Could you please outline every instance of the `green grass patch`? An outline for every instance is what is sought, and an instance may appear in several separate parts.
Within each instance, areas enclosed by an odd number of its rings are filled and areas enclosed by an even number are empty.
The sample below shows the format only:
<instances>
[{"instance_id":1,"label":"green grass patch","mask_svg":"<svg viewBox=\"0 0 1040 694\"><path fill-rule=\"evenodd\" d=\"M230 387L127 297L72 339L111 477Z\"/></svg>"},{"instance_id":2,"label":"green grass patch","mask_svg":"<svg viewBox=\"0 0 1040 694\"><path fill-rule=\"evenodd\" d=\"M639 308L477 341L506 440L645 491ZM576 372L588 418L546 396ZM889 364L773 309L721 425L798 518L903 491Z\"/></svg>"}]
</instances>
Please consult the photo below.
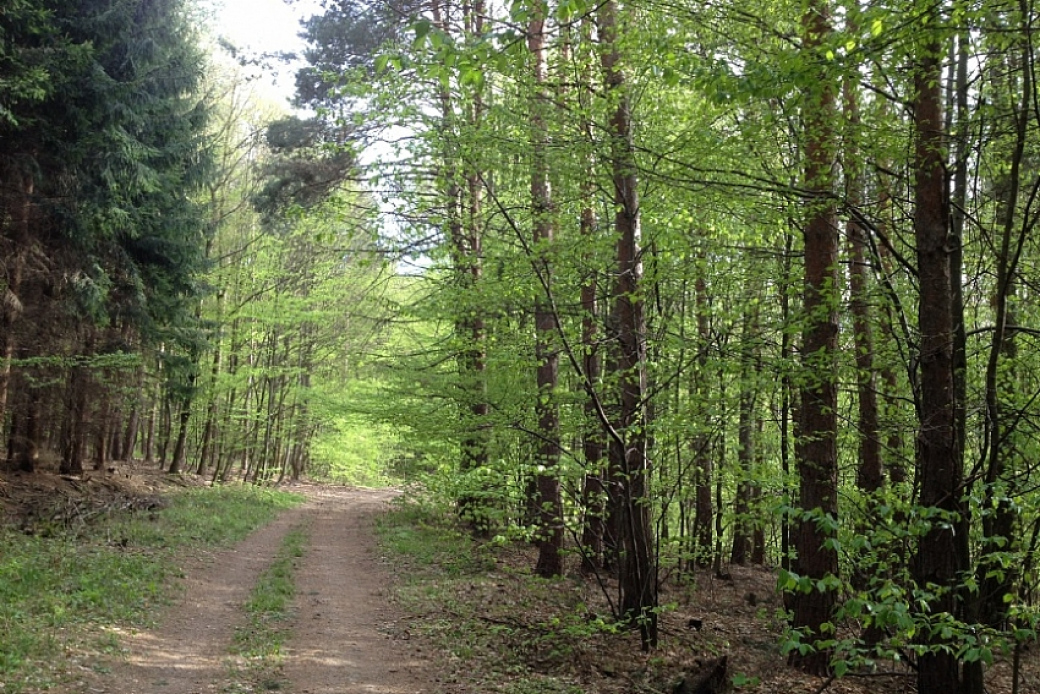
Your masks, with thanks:
<instances>
[{"instance_id":1,"label":"green grass patch","mask_svg":"<svg viewBox=\"0 0 1040 694\"><path fill-rule=\"evenodd\" d=\"M446 677L457 678L466 690L518 694L541 692L557 694L581 694L582 690L564 673L554 674L554 663L571 657L567 644L572 638L565 628L573 622L584 625L585 613L560 611L573 587L564 580L547 581L499 564L499 552L508 550L503 543L480 544L456 527L453 517L429 504L403 502L382 517L377 527L382 547L391 557L397 579L393 592L398 603L415 617L411 628L446 653L456 672Z\"/></svg>"},{"instance_id":2,"label":"green grass patch","mask_svg":"<svg viewBox=\"0 0 1040 694\"><path fill-rule=\"evenodd\" d=\"M170 577L179 574L177 555L189 548L224 546L244 538L250 531L274 518L279 512L303 501L298 495L248 487L225 487L187 490L174 495L168 508L151 512L119 512L103 518L76 534L62 534L52 537L27 536L9 528L0 528L0 690L7 694L45 690L63 682L69 669L99 652L108 652L118 648L110 629L117 626L145 626L156 607L166 602L171 594Z\"/></svg>"},{"instance_id":3,"label":"green grass patch","mask_svg":"<svg viewBox=\"0 0 1040 694\"><path fill-rule=\"evenodd\" d=\"M454 517L434 505L413 501L408 497L394 503L393 507L378 519L377 530L381 545L414 569L407 578L413 582L430 583L430 579L453 578L484 573L495 568L494 556L488 548L475 543L470 535L456 527Z\"/></svg>"},{"instance_id":4,"label":"green grass patch","mask_svg":"<svg viewBox=\"0 0 1040 694\"><path fill-rule=\"evenodd\" d=\"M247 625L237 631L232 652L245 667L240 671L232 673L236 680L245 678L265 689L279 689L285 686L278 674L282 661L282 646L290 631L290 623L292 602L296 592L294 575L298 558L302 556L308 539L308 529L300 527L292 530L284 538L279 552L271 566L260 576L245 607L249 618Z\"/></svg>"}]
</instances>

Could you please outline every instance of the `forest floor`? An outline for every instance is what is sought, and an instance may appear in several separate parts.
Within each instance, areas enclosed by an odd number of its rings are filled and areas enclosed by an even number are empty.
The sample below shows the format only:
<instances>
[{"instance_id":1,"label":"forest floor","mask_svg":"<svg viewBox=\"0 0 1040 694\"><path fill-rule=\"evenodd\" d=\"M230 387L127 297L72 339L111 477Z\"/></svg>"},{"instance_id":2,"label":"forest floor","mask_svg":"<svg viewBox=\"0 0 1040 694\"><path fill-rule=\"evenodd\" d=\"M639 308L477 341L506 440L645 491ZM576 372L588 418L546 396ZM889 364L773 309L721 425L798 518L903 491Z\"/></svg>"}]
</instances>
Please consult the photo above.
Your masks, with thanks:
<instances>
[{"instance_id":1,"label":"forest floor","mask_svg":"<svg viewBox=\"0 0 1040 694\"><path fill-rule=\"evenodd\" d=\"M177 599L156 618L154 629L117 629L118 650L87 654L93 661L65 692L80 694L240 694L279 690L295 694L480 694L657 694L686 691L675 684L724 655L728 657L727 683L737 680L736 691L766 694L909 694L915 690L913 669L901 663L880 663L877 669L833 681L798 674L783 664L774 571L763 568L732 567L725 581L708 572L681 586L668 584L662 593L661 648L643 655L635 633L610 628L608 596L617 588L605 577L602 584L571 569L566 577L549 582L532 576L533 548L516 542L476 543L452 527L452 519L401 504L387 514L394 492L306 484L289 487L307 497L306 503L282 514L232 549L196 551L187 560ZM155 476L107 474L71 480L54 476L7 476L0 485L7 518L21 518L21 527L40 532L52 514L88 515L93 507L159 503L168 484L201 485L200 479ZM256 587L273 582L269 575L294 532L302 537L300 553L288 555L293 589L284 612L255 617ZM1023 658L1022 692L1040 692L1040 659L1034 646ZM1010 661L1001 657L987 675L989 692L1010 693ZM254 636L267 630L267 642Z\"/></svg>"}]
</instances>

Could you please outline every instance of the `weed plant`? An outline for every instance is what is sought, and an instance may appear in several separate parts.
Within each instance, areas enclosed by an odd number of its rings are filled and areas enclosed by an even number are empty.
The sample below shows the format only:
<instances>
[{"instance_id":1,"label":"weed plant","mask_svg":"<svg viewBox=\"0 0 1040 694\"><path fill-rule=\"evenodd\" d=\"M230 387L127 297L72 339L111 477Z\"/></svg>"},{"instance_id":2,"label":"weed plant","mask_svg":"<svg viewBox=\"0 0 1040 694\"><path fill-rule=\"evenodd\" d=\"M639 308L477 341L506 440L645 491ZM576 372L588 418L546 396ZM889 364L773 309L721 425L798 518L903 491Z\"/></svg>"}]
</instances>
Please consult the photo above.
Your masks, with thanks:
<instances>
[{"instance_id":1,"label":"weed plant","mask_svg":"<svg viewBox=\"0 0 1040 694\"><path fill-rule=\"evenodd\" d=\"M58 533L50 537L28 536L10 528L0 528L0 691L11 694L51 689L67 680L67 673L93 653L116 650L111 628L147 625L156 607L166 602L172 591L168 578L178 574L177 557L190 548L225 546L244 538L250 531L274 518L280 511L303 501L298 495L250 487L221 487L186 490L175 495L166 509L149 512L116 512L75 533Z\"/></svg>"}]
</instances>

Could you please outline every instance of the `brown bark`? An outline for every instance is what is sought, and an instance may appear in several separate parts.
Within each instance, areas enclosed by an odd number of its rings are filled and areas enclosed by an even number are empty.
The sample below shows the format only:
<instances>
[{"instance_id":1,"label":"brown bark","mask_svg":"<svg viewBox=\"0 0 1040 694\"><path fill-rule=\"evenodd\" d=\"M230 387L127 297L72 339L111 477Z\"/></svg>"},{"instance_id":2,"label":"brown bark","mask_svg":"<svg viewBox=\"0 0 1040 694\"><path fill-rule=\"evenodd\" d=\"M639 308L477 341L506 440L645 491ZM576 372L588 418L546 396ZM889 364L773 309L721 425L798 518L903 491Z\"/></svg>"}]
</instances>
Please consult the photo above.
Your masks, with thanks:
<instances>
[{"instance_id":1,"label":"brown bark","mask_svg":"<svg viewBox=\"0 0 1040 694\"><path fill-rule=\"evenodd\" d=\"M945 204L944 137L941 115L941 59L943 52L936 28L940 23L939 5L919 5L930 20L917 48L914 82L913 124L915 139L914 162L914 225L920 290L918 316L920 335L920 423L917 440L917 457L920 506L951 514L958 514L962 472L956 435L953 362L954 327L948 235L948 211ZM924 617L943 613L956 614L957 572L963 567L952 523L935 523L919 542L913 564L914 578L919 586L934 586L936 597L927 605ZM960 685L957 657L945 650L939 637L922 637L930 650L919 657L918 688L920 692L958 692Z\"/></svg>"},{"instance_id":2,"label":"brown bark","mask_svg":"<svg viewBox=\"0 0 1040 694\"><path fill-rule=\"evenodd\" d=\"M548 296L541 295L535 304L536 359L538 363L536 378L538 398L535 406L539 439L536 445L538 518L538 556L536 572L545 578L562 574L563 514L558 467L560 454L559 443L559 409L555 393L557 385L559 356L553 345L556 319ZM549 138L545 112L550 102L547 89L548 71L545 41L544 7L539 3L534 6L528 28L528 49L533 59L533 95L530 112L532 159L531 186L533 259L546 293L551 292L552 280L551 245L554 237L552 201L546 156Z\"/></svg>"},{"instance_id":3,"label":"brown bark","mask_svg":"<svg viewBox=\"0 0 1040 694\"><path fill-rule=\"evenodd\" d=\"M60 466L60 474L82 474L87 424L87 378L84 366L76 365L71 368L71 372L66 390L66 414L62 437L62 458Z\"/></svg>"},{"instance_id":4,"label":"brown bark","mask_svg":"<svg viewBox=\"0 0 1040 694\"><path fill-rule=\"evenodd\" d=\"M9 206L12 233L10 239L11 255L3 264L4 274L0 278L0 323L0 432L2 432L6 416L16 343L15 326L24 309L20 296L31 239L31 226L32 198L34 191L34 180L29 173L11 177L20 178L16 196Z\"/></svg>"},{"instance_id":5,"label":"brown bark","mask_svg":"<svg viewBox=\"0 0 1040 694\"><path fill-rule=\"evenodd\" d=\"M176 474L180 472L184 466L186 454L186 444L191 412L191 399L184 399L181 403L178 416L179 427L172 460L169 469L166 471L170 474Z\"/></svg>"},{"instance_id":6,"label":"brown bark","mask_svg":"<svg viewBox=\"0 0 1040 694\"><path fill-rule=\"evenodd\" d=\"M621 551L619 574L622 613L638 623L644 650L656 647L658 639L656 608L658 604L656 568L652 552L652 538L647 488L650 470L645 430L646 420L645 401L647 394L646 351L646 319L644 310L639 195L633 140L631 106L618 43L618 2L607 0L598 9L600 36L603 43L601 59L608 96L615 105L608 127L611 143L611 166L614 189L617 272L614 310L618 336L619 409L616 429L622 436L624 448L616 451L617 459L613 462L619 473L617 503Z\"/></svg>"},{"instance_id":7,"label":"brown bark","mask_svg":"<svg viewBox=\"0 0 1040 694\"><path fill-rule=\"evenodd\" d=\"M832 126L836 119L833 88L825 66L821 66L814 82L806 87L805 188L815 194L808 201L809 215L803 231L805 260L804 309L806 324L802 352L803 379L796 446L800 484L799 506L812 517L799 519L795 531L795 573L816 582L839 573L837 553L832 543L837 515L837 390L835 355L838 344L837 287L838 238L832 198L835 145ZM792 596L793 626L803 631L809 644L825 637L822 626L830 621L837 600L834 589L798 591ZM803 18L804 50L811 60L819 61L818 51L831 30L828 9L822 1L812 0ZM816 648L805 655L793 652L790 663L805 671L823 675L830 671L830 648Z\"/></svg>"},{"instance_id":8,"label":"brown bark","mask_svg":"<svg viewBox=\"0 0 1040 694\"><path fill-rule=\"evenodd\" d=\"M41 395L37 387L30 387L24 397L24 409L22 416L18 418L19 427L12 426L12 439L14 443L12 453L12 462L23 472L31 473L35 471L39 460L39 456L41 429Z\"/></svg>"},{"instance_id":9,"label":"brown bark","mask_svg":"<svg viewBox=\"0 0 1040 694\"><path fill-rule=\"evenodd\" d=\"M695 282L695 305L698 341L697 370L693 390L696 400L695 406L700 416L700 427L693 439L695 483L695 509L693 527L693 534L695 542L695 562L701 569L712 565L713 549L713 516L712 491L713 465L709 425L711 418L706 404L708 396L707 379L708 354L710 339L707 286L704 278L707 260L703 251L698 258L698 273Z\"/></svg>"},{"instance_id":10,"label":"brown bark","mask_svg":"<svg viewBox=\"0 0 1040 694\"><path fill-rule=\"evenodd\" d=\"M874 342L868 293L869 277L867 258L867 231L854 214L846 222L846 231L849 259L849 288L857 377L859 460L857 471L857 484L860 490L869 493L882 489L883 481L877 395L877 372L874 365ZM843 157L846 175L846 198L850 209L857 210L862 203L863 180L859 149L856 142L860 123L856 85L847 77L843 85L845 117L849 135L846 139Z\"/></svg>"}]
</instances>

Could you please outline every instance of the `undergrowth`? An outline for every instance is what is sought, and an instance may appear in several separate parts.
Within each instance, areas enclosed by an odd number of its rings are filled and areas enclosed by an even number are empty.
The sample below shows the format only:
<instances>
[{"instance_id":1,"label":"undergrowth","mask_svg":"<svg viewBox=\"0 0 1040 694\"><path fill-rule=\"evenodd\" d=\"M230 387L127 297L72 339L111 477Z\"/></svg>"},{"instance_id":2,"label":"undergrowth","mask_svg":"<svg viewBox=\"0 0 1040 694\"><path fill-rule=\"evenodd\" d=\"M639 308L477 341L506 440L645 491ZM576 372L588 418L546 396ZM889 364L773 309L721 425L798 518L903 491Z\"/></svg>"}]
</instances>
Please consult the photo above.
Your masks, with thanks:
<instances>
[{"instance_id":1,"label":"undergrowth","mask_svg":"<svg viewBox=\"0 0 1040 694\"><path fill-rule=\"evenodd\" d=\"M583 640L597 632L603 624L589 623L577 583L566 578L548 581L514 569L501 556L510 550L505 543L479 544L455 527L451 517L429 506L403 502L381 518L378 528L383 548L391 556L398 582L395 587L395 600L414 617L413 628L446 654L453 672L444 675L449 683L461 684L467 691L498 692L505 694L582 694L583 690L562 664L571 660Z\"/></svg>"},{"instance_id":2,"label":"undergrowth","mask_svg":"<svg viewBox=\"0 0 1040 694\"><path fill-rule=\"evenodd\" d=\"M289 532L284 538L276 559L259 578L246 605L249 623L237 630L232 654L238 657L246 665L243 672L236 672L236 680L244 679L267 690L281 689L284 684L278 673L282 662L282 646L289 633L292 601L296 591L294 576L298 558L303 555L308 536L307 528L299 527Z\"/></svg>"},{"instance_id":3,"label":"undergrowth","mask_svg":"<svg viewBox=\"0 0 1040 694\"><path fill-rule=\"evenodd\" d=\"M87 666L86 653L118 651L118 642L110 629L120 626L145 626L156 607L166 602L172 592L167 579L178 574L176 556L189 548L224 546L239 541L255 528L273 519L280 511L303 501L298 495L250 487L223 487L185 490L174 495L168 507L157 511L117 512L100 518L86 528L49 537L29 536L10 528L0 527L0 691L9 694L46 690L66 681L70 671Z\"/></svg>"}]
</instances>

